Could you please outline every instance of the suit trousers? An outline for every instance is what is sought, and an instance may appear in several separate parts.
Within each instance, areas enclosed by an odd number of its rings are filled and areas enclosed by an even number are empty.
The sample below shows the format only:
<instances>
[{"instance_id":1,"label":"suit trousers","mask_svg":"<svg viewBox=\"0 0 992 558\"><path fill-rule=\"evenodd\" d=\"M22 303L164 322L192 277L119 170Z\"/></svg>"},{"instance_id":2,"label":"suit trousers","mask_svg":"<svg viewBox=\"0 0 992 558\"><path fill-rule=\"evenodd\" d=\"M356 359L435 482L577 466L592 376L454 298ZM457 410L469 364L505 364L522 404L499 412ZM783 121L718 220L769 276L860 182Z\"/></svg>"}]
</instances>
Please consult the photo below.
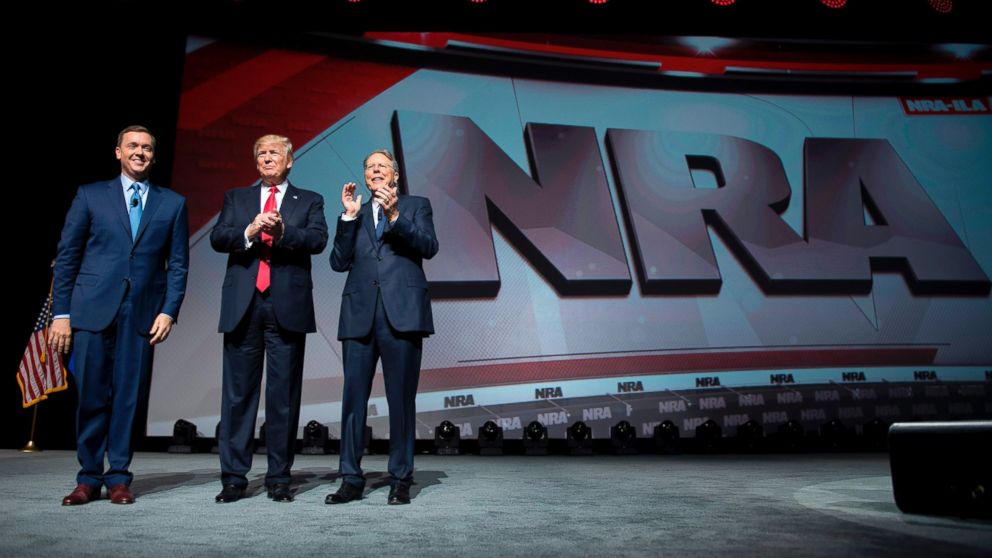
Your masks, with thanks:
<instances>
[{"instance_id":1,"label":"suit trousers","mask_svg":"<svg viewBox=\"0 0 992 558\"><path fill-rule=\"evenodd\" d=\"M420 371L423 334L398 332L390 326L379 294L377 298L371 333L363 338L342 340L344 369L344 380L342 406L340 473L344 482L364 487L365 477L360 465L363 452L364 431L367 417L367 408L377 361L381 358L389 415L389 428L390 449L388 465L391 486L412 484L416 417L415 401Z\"/></svg>"},{"instance_id":2,"label":"suit trousers","mask_svg":"<svg viewBox=\"0 0 992 558\"><path fill-rule=\"evenodd\" d=\"M149 342L149 337L140 335L135 327L130 297L126 296L110 326L100 331L74 331L73 375L78 390L79 402L77 412L77 457L81 467L76 481L97 488L131 483L133 476L129 469L140 424L146 416L153 349ZM110 467L104 472L104 455Z\"/></svg>"},{"instance_id":3,"label":"suit trousers","mask_svg":"<svg viewBox=\"0 0 992 558\"><path fill-rule=\"evenodd\" d=\"M306 334L283 329L278 325L269 295L256 292L241 324L231 332L224 334L221 416L218 444L222 471L222 483L244 487L248 484L247 476L252 464L254 436L264 362L266 377L265 404L265 432L268 466L265 482L267 486L290 482L298 428Z\"/></svg>"}]
</instances>

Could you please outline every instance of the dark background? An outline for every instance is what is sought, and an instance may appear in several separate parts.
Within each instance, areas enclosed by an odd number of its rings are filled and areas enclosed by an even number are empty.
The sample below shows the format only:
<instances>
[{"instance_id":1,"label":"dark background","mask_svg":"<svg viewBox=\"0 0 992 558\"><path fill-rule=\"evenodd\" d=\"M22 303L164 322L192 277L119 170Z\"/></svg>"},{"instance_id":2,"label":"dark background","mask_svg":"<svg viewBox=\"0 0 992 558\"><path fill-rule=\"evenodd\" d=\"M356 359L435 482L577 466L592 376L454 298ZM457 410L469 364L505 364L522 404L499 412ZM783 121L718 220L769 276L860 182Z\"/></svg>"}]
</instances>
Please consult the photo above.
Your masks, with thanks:
<instances>
[{"instance_id":1,"label":"dark background","mask_svg":"<svg viewBox=\"0 0 992 558\"><path fill-rule=\"evenodd\" d=\"M49 286L50 270L64 217L78 184L109 179L120 172L114 153L117 132L127 125L142 124L158 137L157 163L152 172L153 182L169 185L187 33L277 45L292 45L311 36L297 28L360 35L361 30L512 31L639 35L647 40L658 35L706 35L776 39L785 53L795 41L816 42L988 42L988 0L954 0L952 14L937 14L925 0L850 0L842 10L827 9L816 0L742 0L724 9L704 0L668 0L650 3L666 10L659 16L641 0L612 0L604 5L591 5L585 0L490 0L480 5L464 0L367 0L354 4L341 0L278 3L245 0L238 2L177 2L164 6L114 2L97 9L79 8L27 15L9 21L6 75L8 128L4 162L4 245L12 254L7 259L5 328L0 350L0 448L17 448L28 440L32 410L23 408L15 371ZM73 449L76 396L70 378L70 388L40 403L35 441L43 449ZM163 440L146 440L141 449L158 449Z\"/></svg>"}]
</instances>

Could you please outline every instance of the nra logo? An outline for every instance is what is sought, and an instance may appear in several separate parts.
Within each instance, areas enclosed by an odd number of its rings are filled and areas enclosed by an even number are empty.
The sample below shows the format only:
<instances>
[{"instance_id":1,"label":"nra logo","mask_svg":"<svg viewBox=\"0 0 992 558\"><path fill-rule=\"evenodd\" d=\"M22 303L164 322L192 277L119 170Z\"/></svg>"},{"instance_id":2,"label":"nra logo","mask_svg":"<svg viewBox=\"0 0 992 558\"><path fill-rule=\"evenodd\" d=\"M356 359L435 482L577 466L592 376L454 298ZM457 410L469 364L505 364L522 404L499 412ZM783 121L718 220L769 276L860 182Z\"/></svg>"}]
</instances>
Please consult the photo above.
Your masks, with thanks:
<instances>
[{"instance_id":1,"label":"nra logo","mask_svg":"<svg viewBox=\"0 0 992 558\"><path fill-rule=\"evenodd\" d=\"M659 401L659 413L663 414L684 412L688 409L684 400L677 399L675 400L671 400Z\"/></svg>"},{"instance_id":2,"label":"nra logo","mask_svg":"<svg viewBox=\"0 0 992 558\"><path fill-rule=\"evenodd\" d=\"M803 403L803 397L801 393L797 392L783 392L777 394L777 403L781 404L798 403Z\"/></svg>"},{"instance_id":3,"label":"nra logo","mask_svg":"<svg viewBox=\"0 0 992 558\"><path fill-rule=\"evenodd\" d=\"M956 415L967 415L973 413L973 405L969 402L953 402L948 404L948 410L949 414Z\"/></svg>"},{"instance_id":4,"label":"nra logo","mask_svg":"<svg viewBox=\"0 0 992 558\"><path fill-rule=\"evenodd\" d=\"M863 371L859 371L855 372L842 372L842 382L862 382L866 381L866 377Z\"/></svg>"},{"instance_id":5,"label":"nra logo","mask_svg":"<svg viewBox=\"0 0 992 558\"><path fill-rule=\"evenodd\" d=\"M535 388L535 399L542 399L559 398L563 397L563 392L561 387L555 386L556 387Z\"/></svg>"},{"instance_id":6,"label":"nra logo","mask_svg":"<svg viewBox=\"0 0 992 558\"><path fill-rule=\"evenodd\" d=\"M896 399L901 398L912 398L913 394L912 387L908 386L902 386L900 387L895 387L889 388L888 393L888 397Z\"/></svg>"},{"instance_id":7,"label":"nra logo","mask_svg":"<svg viewBox=\"0 0 992 558\"><path fill-rule=\"evenodd\" d=\"M643 392L644 388L641 381L626 381L624 382L618 382L617 387L617 391L621 393L638 392Z\"/></svg>"},{"instance_id":8,"label":"nra logo","mask_svg":"<svg viewBox=\"0 0 992 558\"><path fill-rule=\"evenodd\" d=\"M717 397L704 397L699 399L698 403L700 410L721 409L726 408L726 403L724 397L719 396Z\"/></svg>"},{"instance_id":9,"label":"nra logo","mask_svg":"<svg viewBox=\"0 0 992 558\"><path fill-rule=\"evenodd\" d=\"M858 400L873 400L877 399L877 394L875 390L871 388L856 388L851 390L851 394L853 399Z\"/></svg>"},{"instance_id":10,"label":"nra logo","mask_svg":"<svg viewBox=\"0 0 992 558\"><path fill-rule=\"evenodd\" d=\"M762 413L762 422L765 424L781 424L787 422L789 418L787 413L783 411L770 411Z\"/></svg>"},{"instance_id":11,"label":"nra logo","mask_svg":"<svg viewBox=\"0 0 992 558\"><path fill-rule=\"evenodd\" d=\"M539 413L537 416L537 421L546 426L567 424L568 418L568 414L564 410L559 412L555 412Z\"/></svg>"},{"instance_id":12,"label":"nra logo","mask_svg":"<svg viewBox=\"0 0 992 558\"><path fill-rule=\"evenodd\" d=\"M695 382L696 387L712 387L721 386L720 382L719 377L696 377Z\"/></svg>"},{"instance_id":13,"label":"nra logo","mask_svg":"<svg viewBox=\"0 0 992 558\"><path fill-rule=\"evenodd\" d=\"M827 420L825 410L817 408L815 409L804 409L800 411L801 421L806 422L822 422Z\"/></svg>"},{"instance_id":14,"label":"nra logo","mask_svg":"<svg viewBox=\"0 0 992 558\"><path fill-rule=\"evenodd\" d=\"M765 402L763 394L743 394L739 395L738 405L742 407L755 406L763 406Z\"/></svg>"},{"instance_id":15,"label":"nra logo","mask_svg":"<svg viewBox=\"0 0 992 558\"><path fill-rule=\"evenodd\" d=\"M599 407L583 409L583 421L587 422L592 421L610 419L612 418L611 408L607 406L608 407Z\"/></svg>"},{"instance_id":16,"label":"nra logo","mask_svg":"<svg viewBox=\"0 0 992 558\"><path fill-rule=\"evenodd\" d=\"M724 416L724 427L726 428L739 426L744 424L750 420L749 415L745 414L733 414Z\"/></svg>"},{"instance_id":17,"label":"nra logo","mask_svg":"<svg viewBox=\"0 0 992 558\"><path fill-rule=\"evenodd\" d=\"M815 401L819 402L826 401L840 401L840 393L836 390L819 390L814 393L814 397Z\"/></svg>"},{"instance_id":18,"label":"nra logo","mask_svg":"<svg viewBox=\"0 0 992 558\"><path fill-rule=\"evenodd\" d=\"M860 407L842 407L838 409L838 418L843 419L859 419L863 418L863 409Z\"/></svg>"},{"instance_id":19,"label":"nra logo","mask_svg":"<svg viewBox=\"0 0 992 558\"><path fill-rule=\"evenodd\" d=\"M794 384L795 382L793 375L791 373L785 374L779 373L781 374L771 374L769 378L770 383L775 385L786 384Z\"/></svg>"},{"instance_id":20,"label":"nra logo","mask_svg":"<svg viewBox=\"0 0 992 558\"><path fill-rule=\"evenodd\" d=\"M900 98L905 114L910 115L924 115L941 114L945 115L956 114L990 114L989 99L973 98Z\"/></svg>"},{"instance_id":21,"label":"nra logo","mask_svg":"<svg viewBox=\"0 0 992 558\"><path fill-rule=\"evenodd\" d=\"M938 377L935 371L931 370L915 370L913 373L914 380L919 381L937 381Z\"/></svg>"},{"instance_id":22,"label":"nra logo","mask_svg":"<svg viewBox=\"0 0 992 558\"><path fill-rule=\"evenodd\" d=\"M522 428L521 420L519 416L512 417L507 417L497 418L496 421L499 426L505 430L518 430Z\"/></svg>"},{"instance_id":23,"label":"nra logo","mask_svg":"<svg viewBox=\"0 0 992 558\"><path fill-rule=\"evenodd\" d=\"M475 405L473 394L464 395L444 396L444 408L453 408L471 406Z\"/></svg>"}]
</instances>

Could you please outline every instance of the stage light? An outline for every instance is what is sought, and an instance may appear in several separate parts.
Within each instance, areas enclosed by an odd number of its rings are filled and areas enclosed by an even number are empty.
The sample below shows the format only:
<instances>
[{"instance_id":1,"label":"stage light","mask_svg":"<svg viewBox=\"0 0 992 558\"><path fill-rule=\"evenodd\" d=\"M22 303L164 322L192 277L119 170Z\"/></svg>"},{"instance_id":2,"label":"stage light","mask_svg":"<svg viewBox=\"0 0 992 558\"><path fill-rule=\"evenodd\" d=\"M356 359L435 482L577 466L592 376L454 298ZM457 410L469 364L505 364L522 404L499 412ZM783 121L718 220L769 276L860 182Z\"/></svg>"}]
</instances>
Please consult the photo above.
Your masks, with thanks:
<instances>
[{"instance_id":1,"label":"stage light","mask_svg":"<svg viewBox=\"0 0 992 558\"><path fill-rule=\"evenodd\" d=\"M832 451L839 451L848 449L850 439L850 435L848 430L839 419L833 419L819 426L819 434L821 443L823 448Z\"/></svg>"},{"instance_id":2,"label":"stage light","mask_svg":"<svg viewBox=\"0 0 992 558\"><path fill-rule=\"evenodd\" d=\"M525 455L548 455L548 440L547 429L544 425L537 421L532 421L526 427L523 434L523 442Z\"/></svg>"},{"instance_id":3,"label":"stage light","mask_svg":"<svg viewBox=\"0 0 992 558\"><path fill-rule=\"evenodd\" d=\"M846 4L848 0L819 0L822 4L829 8L838 9L843 8Z\"/></svg>"},{"instance_id":4,"label":"stage light","mask_svg":"<svg viewBox=\"0 0 992 558\"><path fill-rule=\"evenodd\" d=\"M677 452L680 440L680 433L678 427L670 420L665 420L654 427L653 436L656 451L659 453L664 453L668 454Z\"/></svg>"},{"instance_id":5,"label":"stage light","mask_svg":"<svg viewBox=\"0 0 992 558\"><path fill-rule=\"evenodd\" d=\"M435 448L437 455L460 455L460 427L447 420L443 420L435 429L434 434Z\"/></svg>"},{"instance_id":6,"label":"stage light","mask_svg":"<svg viewBox=\"0 0 992 558\"><path fill-rule=\"evenodd\" d=\"M178 419L174 425L172 443L167 449L168 453L192 453L195 451L194 447L197 436L197 430L196 425L183 419Z\"/></svg>"},{"instance_id":7,"label":"stage light","mask_svg":"<svg viewBox=\"0 0 992 558\"><path fill-rule=\"evenodd\" d=\"M303 446L301 450L301 454L314 455L330 454L329 445L329 431L328 427L314 420L310 420L304 428L303 439Z\"/></svg>"},{"instance_id":8,"label":"stage light","mask_svg":"<svg viewBox=\"0 0 992 558\"><path fill-rule=\"evenodd\" d=\"M254 453L259 454L267 454L266 440L265 427L264 421L259 428L258 436L255 441L255 448Z\"/></svg>"},{"instance_id":9,"label":"stage light","mask_svg":"<svg viewBox=\"0 0 992 558\"><path fill-rule=\"evenodd\" d=\"M599 5L607 3L610 0L588 0L589 5L590 4Z\"/></svg>"},{"instance_id":10,"label":"stage light","mask_svg":"<svg viewBox=\"0 0 992 558\"><path fill-rule=\"evenodd\" d=\"M874 418L863 425L862 430L862 437L865 447L870 450L883 451L887 449L888 443L888 433L890 424L882 418Z\"/></svg>"},{"instance_id":11,"label":"stage light","mask_svg":"<svg viewBox=\"0 0 992 558\"><path fill-rule=\"evenodd\" d=\"M737 1L735 0L710 0L712 4L714 4L718 6L728 6L732 5Z\"/></svg>"},{"instance_id":12,"label":"stage light","mask_svg":"<svg viewBox=\"0 0 992 558\"><path fill-rule=\"evenodd\" d=\"M623 420L611 427L610 432L611 444L615 453L620 454L637 454L636 441L636 430L628 421Z\"/></svg>"},{"instance_id":13,"label":"stage light","mask_svg":"<svg viewBox=\"0 0 992 558\"><path fill-rule=\"evenodd\" d=\"M478 436L478 440L479 454L484 456L499 455L503 455L503 429L493 421L488 421L479 429Z\"/></svg>"},{"instance_id":14,"label":"stage light","mask_svg":"<svg viewBox=\"0 0 992 558\"><path fill-rule=\"evenodd\" d=\"M722 429L714 420L709 419L695 428L695 434L696 443L701 451L714 452L718 450L722 440Z\"/></svg>"},{"instance_id":15,"label":"stage light","mask_svg":"<svg viewBox=\"0 0 992 558\"><path fill-rule=\"evenodd\" d=\"M763 428L758 422L752 419L738 426L736 434L736 440L739 450L747 452L752 452L760 450L763 444L764 433Z\"/></svg>"},{"instance_id":16,"label":"stage light","mask_svg":"<svg viewBox=\"0 0 992 558\"><path fill-rule=\"evenodd\" d=\"M567 428L567 442L569 449L570 455L592 455L592 431L583 421L578 421Z\"/></svg>"},{"instance_id":17,"label":"stage light","mask_svg":"<svg viewBox=\"0 0 992 558\"><path fill-rule=\"evenodd\" d=\"M779 447L782 451L792 452L804 450L805 438L805 431L802 425L797 420L790 419L778 427L776 436Z\"/></svg>"},{"instance_id":18,"label":"stage light","mask_svg":"<svg viewBox=\"0 0 992 558\"><path fill-rule=\"evenodd\" d=\"M936 11L940 13L950 13L953 9L953 0L929 0L930 6Z\"/></svg>"}]
</instances>

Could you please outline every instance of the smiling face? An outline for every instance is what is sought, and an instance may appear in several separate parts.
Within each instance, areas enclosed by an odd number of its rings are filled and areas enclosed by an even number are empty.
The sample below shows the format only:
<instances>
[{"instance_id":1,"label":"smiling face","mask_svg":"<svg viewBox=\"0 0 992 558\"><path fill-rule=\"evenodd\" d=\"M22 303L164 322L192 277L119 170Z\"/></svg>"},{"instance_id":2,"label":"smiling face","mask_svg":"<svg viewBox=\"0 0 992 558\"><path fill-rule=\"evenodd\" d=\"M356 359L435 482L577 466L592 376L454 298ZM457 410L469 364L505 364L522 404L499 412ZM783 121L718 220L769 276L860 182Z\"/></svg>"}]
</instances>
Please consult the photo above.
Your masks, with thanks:
<instances>
[{"instance_id":1,"label":"smiling face","mask_svg":"<svg viewBox=\"0 0 992 558\"><path fill-rule=\"evenodd\" d=\"M151 167L154 162L154 140L150 134L143 132L127 132L122 135L120 143L116 148L116 157L121 163L122 173L135 181L143 181L147 179Z\"/></svg>"},{"instance_id":2,"label":"smiling face","mask_svg":"<svg viewBox=\"0 0 992 558\"><path fill-rule=\"evenodd\" d=\"M395 186L400 173L394 169L392 160L382 153L374 153L366 159L364 173L366 185L373 193L380 188L387 186Z\"/></svg>"},{"instance_id":3,"label":"smiling face","mask_svg":"<svg viewBox=\"0 0 992 558\"><path fill-rule=\"evenodd\" d=\"M256 151L256 160L258 173L264 182L271 185L278 185L285 181L293 162L291 158L287 156L287 152L286 148L282 143L274 142L265 142L257 144Z\"/></svg>"}]
</instances>

